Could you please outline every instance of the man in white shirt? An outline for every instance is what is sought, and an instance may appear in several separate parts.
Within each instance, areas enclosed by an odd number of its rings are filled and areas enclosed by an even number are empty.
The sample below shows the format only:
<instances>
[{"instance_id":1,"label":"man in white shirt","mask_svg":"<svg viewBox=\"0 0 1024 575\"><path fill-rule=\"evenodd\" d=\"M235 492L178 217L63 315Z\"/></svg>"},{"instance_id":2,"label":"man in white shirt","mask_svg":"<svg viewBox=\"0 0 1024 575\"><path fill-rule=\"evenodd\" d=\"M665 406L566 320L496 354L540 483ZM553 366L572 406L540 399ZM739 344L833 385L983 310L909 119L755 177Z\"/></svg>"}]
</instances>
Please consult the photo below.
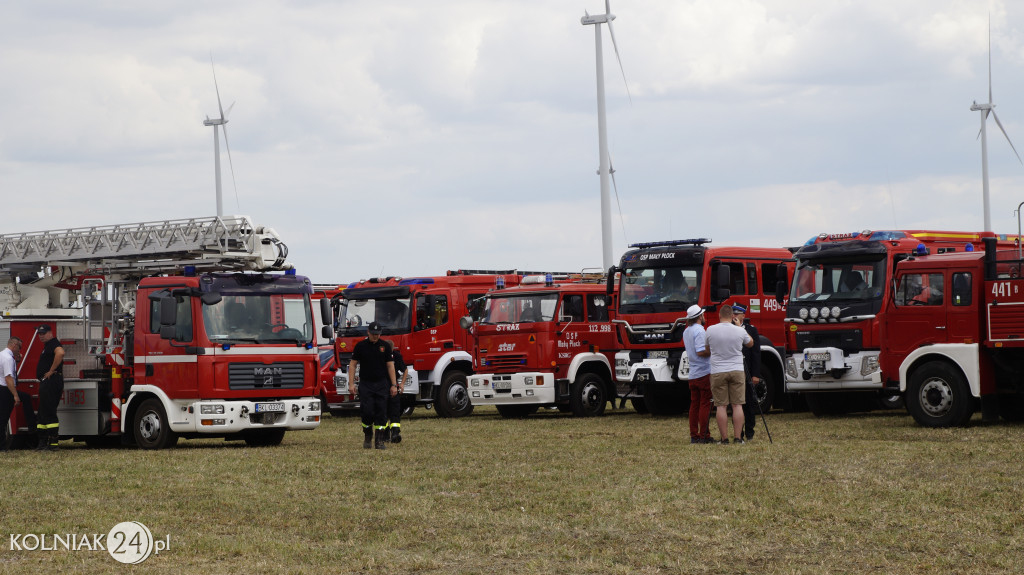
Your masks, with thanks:
<instances>
[{"instance_id":1,"label":"man in white shirt","mask_svg":"<svg viewBox=\"0 0 1024 575\"><path fill-rule=\"evenodd\" d=\"M744 415L742 406L745 402L745 375L742 348L753 346L753 340L744 329L733 323L734 312L731 306L723 304L719 313L720 323L706 329L706 340L711 352L711 391L716 410L716 417L721 437L720 444L729 444L727 432L727 406L732 405L734 433L734 443L743 444Z\"/></svg>"},{"instance_id":2,"label":"man in white shirt","mask_svg":"<svg viewBox=\"0 0 1024 575\"><path fill-rule=\"evenodd\" d=\"M21 398L16 388L16 379L17 375L15 353L21 352L22 340L17 337L11 337L7 343L7 347L0 352L0 391L0 450L6 450L8 443L6 432L7 424L13 411L21 402Z\"/></svg>"}]
</instances>

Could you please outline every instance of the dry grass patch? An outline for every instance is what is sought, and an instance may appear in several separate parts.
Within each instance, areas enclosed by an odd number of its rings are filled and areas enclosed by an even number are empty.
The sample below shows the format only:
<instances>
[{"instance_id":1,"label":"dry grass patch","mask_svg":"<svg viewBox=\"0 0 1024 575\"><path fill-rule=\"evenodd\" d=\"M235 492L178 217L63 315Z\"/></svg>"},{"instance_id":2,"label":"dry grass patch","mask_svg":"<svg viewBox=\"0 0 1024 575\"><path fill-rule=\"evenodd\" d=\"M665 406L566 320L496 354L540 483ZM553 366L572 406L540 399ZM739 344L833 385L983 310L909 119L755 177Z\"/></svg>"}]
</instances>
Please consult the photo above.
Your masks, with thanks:
<instances>
[{"instance_id":1,"label":"dry grass patch","mask_svg":"<svg viewBox=\"0 0 1024 575\"><path fill-rule=\"evenodd\" d=\"M1011 573L1024 569L1021 508L1024 427L1004 425L938 430L918 428L908 416L893 412L819 420L808 414L773 414L768 420L776 443L769 445L762 426L753 442L743 446L689 445L686 419L644 417L626 409L593 419L575 419L548 410L524 420L503 420L492 410L480 409L468 418L447 421L421 409L403 423L404 442L383 452L363 450L356 418L327 418L318 431L290 433L281 447L256 449L215 440L183 441L177 448L156 453L127 449L92 450L74 445L56 454L21 452L2 455L7 478L0 509L6 533L104 533L121 521L141 521L159 538L171 534L172 549L145 562L145 571L406 573L842 573L872 571L883 573ZM119 566L104 552L10 551L6 538L0 548L0 570L7 572L108 572Z\"/></svg>"}]
</instances>

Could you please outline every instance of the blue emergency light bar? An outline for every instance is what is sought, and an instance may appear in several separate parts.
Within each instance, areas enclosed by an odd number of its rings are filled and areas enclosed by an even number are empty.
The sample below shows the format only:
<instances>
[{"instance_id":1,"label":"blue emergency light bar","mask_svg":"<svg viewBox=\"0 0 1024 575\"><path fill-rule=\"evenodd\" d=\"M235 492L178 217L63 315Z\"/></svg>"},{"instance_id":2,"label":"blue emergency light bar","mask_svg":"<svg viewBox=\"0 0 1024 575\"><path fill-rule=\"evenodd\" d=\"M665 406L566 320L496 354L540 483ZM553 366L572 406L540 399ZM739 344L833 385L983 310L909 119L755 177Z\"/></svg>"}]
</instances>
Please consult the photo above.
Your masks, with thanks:
<instances>
[{"instance_id":1,"label":"blue emergency light bar","mask_svg":"<svg viewBox=\"0 0 1024 575\"><path fill-rule=\"evenodd\" d=\"M428 278L409 278L398 281L398 285L430 285L435 283L434 279Z\"/></svg>"},{"instance_id":2,"label":"blue emergency light bar","mask_svg":"<svg viewBox=\"0 0 1024 575\"><path fill-rule=\"evenodd\" d=\"M709 238L697 238L695 239L690 239L655 242L638 243L629 245L629 248L639 248L664 247L682 245L692 245L699 246L713 241Z\"/></svg>"}]
</instances>

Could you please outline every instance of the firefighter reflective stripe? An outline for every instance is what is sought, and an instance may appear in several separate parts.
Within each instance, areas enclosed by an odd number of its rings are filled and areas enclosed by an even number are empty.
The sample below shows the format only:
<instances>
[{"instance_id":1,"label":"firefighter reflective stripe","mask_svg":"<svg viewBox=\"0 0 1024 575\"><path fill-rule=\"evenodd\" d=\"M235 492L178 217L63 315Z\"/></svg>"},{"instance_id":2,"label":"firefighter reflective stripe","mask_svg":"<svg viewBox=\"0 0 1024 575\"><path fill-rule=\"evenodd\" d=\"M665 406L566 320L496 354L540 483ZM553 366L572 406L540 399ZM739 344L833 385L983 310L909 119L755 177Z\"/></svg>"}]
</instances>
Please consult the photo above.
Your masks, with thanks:
<instances>
[{"instance_id":1,"label":"firefighter reflective stripe","mask_svg":"<svg viewBox=\"0 0 1024 575\"><path fill-rule=\"evenodd\" d=\"M52 429L56 429L59 427L59 423L53 423L49 424L37 424L37 429L44 430Z\"/></svg>"},{"instance_id":2,"label":"firefighter reflective stripe","mask_svg":"<svg viewBox=\"0 0 1024 575\"><path fill-rule=\"evenodd\" d=\"M363 429L365 430L370 428L371 427L369 424L361 423Z\"/></svg>"},{"instance_id":3,"label":"firefighter reflective stripe","mask_svg":"<svg viewBox=\"0 0 1024 575\"><path fill-rule=\"evenodd\" d=\"M388 426L384 425L375 425L373 426L375 430L383 430Z\"/></svg>"}]
</instances>

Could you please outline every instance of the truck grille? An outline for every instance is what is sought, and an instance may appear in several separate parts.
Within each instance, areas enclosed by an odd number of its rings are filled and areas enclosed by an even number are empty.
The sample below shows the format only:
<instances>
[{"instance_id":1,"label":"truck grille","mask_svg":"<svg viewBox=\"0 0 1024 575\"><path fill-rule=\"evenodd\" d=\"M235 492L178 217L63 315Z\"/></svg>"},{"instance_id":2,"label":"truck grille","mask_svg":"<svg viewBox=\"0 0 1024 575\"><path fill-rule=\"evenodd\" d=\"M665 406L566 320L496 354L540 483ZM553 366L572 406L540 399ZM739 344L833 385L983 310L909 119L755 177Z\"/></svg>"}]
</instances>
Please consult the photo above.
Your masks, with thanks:
<instances>
[{"instance_id":1,"label":"truck grille","mask_svg":"<svg viewBox=\"0 0 1024 575\"><path fill-rule=\"evenodd\" d=\"M797 350L802 352L806 348L833 347L841 349L848 354L857 353L863 349L863 337L860 329L854 330L799 331L796 335Z\"/></svg>"},{"instance_id":2,"label":"truck grille","mask_svg":"<svg viewBox=\"0 0 1024 575\"><path fill-rule=\"evenodd\" d=\"M295 389L304 387L304 373L303 362L278 362L269 364L255 363L233 363L229 365L229 388L237 390L266 389Z\"/></svg>"},{"instance_id":3,"label":"truck grille","mask_svg":"<svg viewBox=\"0 0 1024 575\"><path fill-rule=\"evenodd\" d=\"M487 363L486 368L494 369L511 368L518 368L526 365L527 358L526 354L515 354L513 355L489 356L486 358Z\"/></svg>"}]
</instances>

